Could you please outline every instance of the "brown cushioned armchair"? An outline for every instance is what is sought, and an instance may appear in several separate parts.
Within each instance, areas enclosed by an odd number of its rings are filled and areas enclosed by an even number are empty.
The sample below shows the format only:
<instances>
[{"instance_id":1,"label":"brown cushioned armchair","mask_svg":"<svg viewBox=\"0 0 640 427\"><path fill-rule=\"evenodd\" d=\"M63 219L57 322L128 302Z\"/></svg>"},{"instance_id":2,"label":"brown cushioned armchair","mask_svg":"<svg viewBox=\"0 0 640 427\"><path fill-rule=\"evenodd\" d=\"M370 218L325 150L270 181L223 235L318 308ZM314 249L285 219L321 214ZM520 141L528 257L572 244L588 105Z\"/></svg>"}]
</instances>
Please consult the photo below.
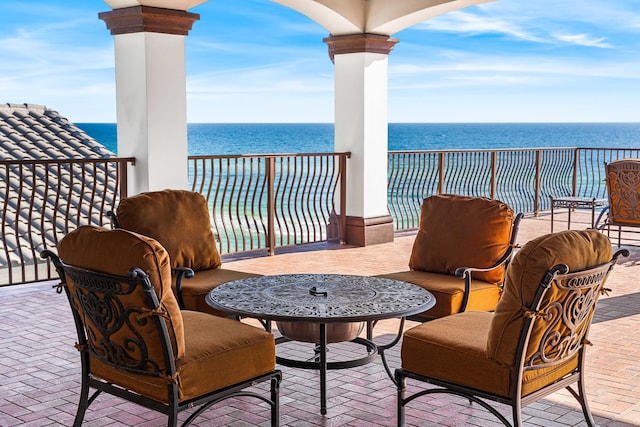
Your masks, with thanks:
<instances>
[{"instance_id":1,"label":"brown cushioned armchair","mask_svg":"<svg viewBox=\"0 0 640 427\"><path fill-rule=\"evenodd\" d=\"M505 268L512 255L519 224L522 214L515 215L512 209L502 202L485 198L450 195L437 195L424 199L421 210L419 230L415 239L409 263L410 271L387 274L380 276L412 283L422 287L433 293L436 299L436 306L419 316L423 321L469 310L493 311L500 298Z\"/></svg>"},{"instance_id":2,"label":"brown cushioned armchair","mask_svg":"<svg viewBox=\"0 0 640 427\"><path fill-rule=\"evenodd\" d=\"M603 285L618 256L629 252L625 250L612 255L611 245L607 237L595 230L581 231L568 231L542 236L529 242L516 254L507 271L504 294L494 313L477 311L456 314L424 323L405 332L401 349L402 366L395 374L398 387L398 426L404 425L405 407L414 399L426 394L447 393L463 396L487 409L509 427L509 421L488 403L486 399L511 405L514 425L521 426L521 408L565 387L580 402L585 419L590 426L594 424L587 402L584 383L585 345L598 297L605 292ZM419 391L409 397L405 396L407 378L430 383L439 387ZM577 392L570 386L577 383Z\"/></svg>"},{"instance_id":3,"label":"brown cushioned armchair","mask_svg":"<svg viewBox=\"0 0 640 427\"><path fill-rule=\"evenodd\" d=\"M609 163L605 165L606 173L606 180L608 200L608 207L602 211L596 223L595 228L602 230L606 229L608 233L615 227L618 232L618 247L621 243L621 239L622 227L640 227L640 159L621 159Z\"/></svg>"},{"instance_id":4,"label":"brown cushioned armchair","mask_svg":"<svg viewBox=\"0 0 640 427\"><path fill-rule=\"evenodd\" d=\"M270 405L272 427L278 424L280 371L275 370L275 341L270 333L240 322L195 311L180 310L171 288L171 272L168 254L158 242L148 237L122 230L110 230L84 225L64 237L58 245L59 257L47 250L42 255L52 260L61 278L60 291L65 290L75 322L78 339L76 346L81 355L82 381L80 400L73 426L80 426L88 407L100 392L109 393L168 415L168 426L177 426L178 412L199 406L182 425L188 425L202 412L215 403L233 396L254 396ZM271 393L269 398L245 389L255 383L271 381ZM89 398L90 388L97 389Z\"/></svg>"},{"instance_id":5,"label":"brown cushioned armchair","mask_svg":"<svg viewBox=\"0 0 640 427\"><path fill-rule=\"evenodd\" d=\"M216 286L233 280L257 276L250 273L221 268L222 264L211 225L211 220L206 199L199 193L181 190L164 190L143 193L124 199L120 202L115 214L111 213L115 227L131 231L151 237L159 242L169 254L173 271L173 286L180 306L186 309L200 311L222 316L226 314L213 309L205 302L206 294ZM196 273L192 277L189 269Z\"/></svg>"}]
</instances>

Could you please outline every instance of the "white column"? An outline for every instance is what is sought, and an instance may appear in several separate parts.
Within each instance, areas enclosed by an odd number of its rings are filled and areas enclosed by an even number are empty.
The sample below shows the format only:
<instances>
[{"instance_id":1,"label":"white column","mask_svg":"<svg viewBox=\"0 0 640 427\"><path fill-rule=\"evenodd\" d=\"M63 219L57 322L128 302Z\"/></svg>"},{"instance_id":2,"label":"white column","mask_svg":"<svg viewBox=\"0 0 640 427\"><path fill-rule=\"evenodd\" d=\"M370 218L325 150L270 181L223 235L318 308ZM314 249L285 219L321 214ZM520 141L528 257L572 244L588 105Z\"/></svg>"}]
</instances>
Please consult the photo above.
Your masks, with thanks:
<instances>
[{"instance_id":1,"label":"white column","mask_svg":"<svg viewBox=\"0 0 640 427\"><path fill-rule=\"evenodd\" d=\"M352 156L347 163L347 178L346 239L347 243L362 246L393 241L393 220L389 213L387 203L388 133L388 55L397 41L387 36L367 34L328 37L325 41L329 46L329 53L335 65L335 151L339 152L350 151Z\"/></svg>"},{"instance_id":2,"label":"white column","mask_svg":"<svg viewBox=\"0 0 640 427\"><path fill-rule=\"evenodd\" d=\"M388 55L362 52L336 55L335 60L335 151L339 152L348 151L352 153L348 165L347 185L348 195L347 216L366 218L388 215L387 200L387 170L388 120L387 115Z\"/></svg>"},{"instance_id":3,"label":"white column","mask_svg":"<svg viewBox=\"0 0 640 427\"><path fill-rule=\"evenodd\" d=\"M186 93L185 47L183 36L141 32L115 36L116 73L118 137L118 155L122 157L136 157L136 165L131 176L129 194L169 188L186 189L188 184Z\"/></svg>"},{"instance_id":4,"label":"white column","mask_svg":"<svg viewBox=\"0 0 640 427\"><path fill-rule=\"evenodd\" d=\"M98 16L104 20L115 39L115 52L118 137L118 156L123 157L136 157L136 165L130 176L128 192L132 194L169 188L185 190L188 186L188 158L187 135L185 43L186 36L199 15L183 11L147 6L133 6L102 13Z\"/></svg>"}]
</instances>

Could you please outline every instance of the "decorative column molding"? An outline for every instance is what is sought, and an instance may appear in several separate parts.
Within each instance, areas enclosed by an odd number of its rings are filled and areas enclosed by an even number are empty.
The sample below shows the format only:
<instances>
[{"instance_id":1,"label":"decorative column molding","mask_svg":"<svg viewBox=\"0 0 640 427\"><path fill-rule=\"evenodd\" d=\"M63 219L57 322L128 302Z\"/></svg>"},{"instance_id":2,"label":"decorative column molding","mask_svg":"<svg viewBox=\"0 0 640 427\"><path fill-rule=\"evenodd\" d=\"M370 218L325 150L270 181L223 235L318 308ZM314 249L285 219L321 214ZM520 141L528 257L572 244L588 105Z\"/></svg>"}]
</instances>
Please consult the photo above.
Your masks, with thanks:
<instances>
[{"instance_id":1,"label":"decorative column molding","mask_svg":"<svg viewBox=\"0 0 640 427\"><path fill-rule=\"evenodd\" d=\"M112 35L127 34L143 32L150 32L186 36L192 28L194 22L200 19L200 14L177 10L146 6L134 6L100 13L99 12L98 17L105 22Z\"/></svg>"},{"instance_id":2,"label":"decorative column molding","mask_svg":"<svg viewBox=\"0 0 640 427\"><path fill-rule=\"evenodd\" d=\"M383 35L363 33L361 34L356 34L326 37L323 41L328 45L331 61L334 62L335 55L339 54L358 53L365 52L389 55L395 45L400 40Z\"/></svg>"}]
</instances>

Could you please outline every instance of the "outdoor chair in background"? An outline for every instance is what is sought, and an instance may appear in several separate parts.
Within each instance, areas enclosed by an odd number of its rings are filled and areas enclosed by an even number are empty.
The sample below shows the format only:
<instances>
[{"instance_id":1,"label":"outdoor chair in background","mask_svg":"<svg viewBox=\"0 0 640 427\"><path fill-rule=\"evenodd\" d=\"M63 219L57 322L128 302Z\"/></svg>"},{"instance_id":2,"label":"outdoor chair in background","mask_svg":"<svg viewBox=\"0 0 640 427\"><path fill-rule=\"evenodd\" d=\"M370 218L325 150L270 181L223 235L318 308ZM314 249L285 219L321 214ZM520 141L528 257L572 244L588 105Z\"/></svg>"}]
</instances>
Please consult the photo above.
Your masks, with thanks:
<instances>
[{"instance_id":1,"label":"outdoor chair in background","mask_svg":"<svg viewBox=\"0 0 640 427\"><path fill-rule=\"evenodd\" d=\"M594 229L582 231L566 231L542 236L527 243L514 257L507 270L504 294L494 313L477 311L456 314L419 325L405 332L401 349L401 367L395 374L398 387L398 426L404 426L405 406L415 399L426 394L447 393L461 396L484 407L509 427L509 421L485 400L511 405L514 426L521 426L521 408L565 387L580 403L587 425L595 425L587 401L584 382L585 348L589 344L588 333L599 296L607 291L603 284L620 255L628 256L628 250L619 251L612 257L611 244L606 236ZM407 378L438 386L417 391L409 397L405 396ZM572 387L577 382L577 391Z\"/></svg>"},{"instance_id":2,"label":"outdoor chair in background","mask_svg":"<svg viewBox=\"0 0 640 427\"><path fill-rule=\"evenodd\" d=\"M609 206L602 211L594 227L602 231L606 230L609 235L612 227L617 227L618 235L618 246L621 246L621 241L622 227L640 227L640 159L621 159L605 164L606 176L606 182Z\"/></svg>"},{"instance_id":3,"label":"outdoor chair in background","mask_svg":"<svg viewBox=\"0 0 640 427\"><path fill-rule=\"evenodd\" d=\"M415 239L409 263L410 271L380 275L384 277L409 282L425 288L435 296L436 306L418 316L418 320L427 320L469 310L493 311L500 299L505 269L512 255L522 214L515 215L512 209L503 202L486 198L451 195L438 195L425 198L422 205L418 232Z\"/></svg>"},{"instance_id":4,"label":"outdoor chair in background","mask_svg":"<svg viewBox=\"0 0 640 427\"><path fill-rule=\"evenodd\" d=\"M181 308L205 312L221 316L227 315L211 308L205 301L206 294L216 286L233 280L259 276L255 274L221 268L221 261L214 234L211 227L211 220L206 199L200 193L182 190L164 190L143 193L121 200L115 213L110 214L116 228L121 228L151 237L159 242L169 254L173 271L173 286Z\"/></svg>"},{"instance_id":5,"label":"outdoor chair in background","mask_svg":"<svg viewBox=\"0 0 640 427\"><path fill-rule=\"evenodd\" d=\"M65 291L74 317L78 340L76 347L80 353L82 375L80 398L74 426L81 425L88 407L102 391L168 415L168 426L177 426L178 413L186 409L197 407L182 425L187 425L213 404L233 396L251 396L269 404L272 427L278 425L280 371L275 369L275 343L272 334L241 322L194 311L180 310L171 288L171 274L168 254L158 242L148 237L122 230L111 230L90 226L83 226L63 237L58 246L59 257L50 251L44 251L42 255L52 260L62 280L57 292ZM270 382L270 395L245 389L260 382ZM97 390L89 397L90 388Z\"/></svg>"}]
</instances>

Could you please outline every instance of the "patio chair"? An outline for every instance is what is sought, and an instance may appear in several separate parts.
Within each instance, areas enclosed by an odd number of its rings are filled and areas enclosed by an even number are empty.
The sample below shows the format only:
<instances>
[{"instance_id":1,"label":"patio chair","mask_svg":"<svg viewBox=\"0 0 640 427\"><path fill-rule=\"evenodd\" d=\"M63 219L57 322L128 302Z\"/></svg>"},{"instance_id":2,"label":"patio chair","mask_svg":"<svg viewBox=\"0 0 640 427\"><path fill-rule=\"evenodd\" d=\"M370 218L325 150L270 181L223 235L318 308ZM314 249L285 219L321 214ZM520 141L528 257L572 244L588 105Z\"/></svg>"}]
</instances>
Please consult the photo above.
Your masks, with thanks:
<instances>
[{"instance_id":1,"label":"patio chair","mask_svg":"<svg viewBox=\"0 0 640 427\"><path fill-rule=\"evenodd\" d=\"M618 246L621 246L621 237L622 227L640 227L640 159L621 159L605 164L606 174L606 182L608 198L608 206L601 213L596 223L595 228L610 233L612 227L617 227L618 231Z\"/></svg>"},{"instance_id":2,"label":"patio chair","mask_svg":"<svg viewBox=\"0 0 640 427\"><path fill-rule=\"evenodd\" d=\"M486 401L494 401L511 406L514 426L521 426L521 408L565 387L580 403L586 422L591 426L595 424L588 406L584 385L585 347L589 343L588 334L598 297L607 291L602 285L620 255L628 256L628 250L619 251L612 257L611 245L607 237L595 230L576 231L572 230L542 236L529 242L516 254L507 271L504 294L494 313L477 311L456 314L419 325L405 332L401 349L401 368L395 372L398 389L398 426L404 425L406 405L425 394L446 393L461 396L484 407L509 427L510 421ZM406 397L406 378L432 384L435 388L422 389ZM572 387L577 382L577 391Z\"/></svg>"},{"instance_id":3,"label":"patio chair","mask_svg":"<svg viewBox=\"0 0 640 427\"><path fill-rule=\"evenodd\" d=\"M47 250L42 255L52 260L62 280L57 292L65 290L75 322L82 369L80 399L73 426L80 426L88 408L100 393L105 392L168 415L168 426L176 426L179 411L197 407L182 425L188 425L199 415L213 404L234 396L252 396L270 405L271 426L278 426L280 371L275 370L275 343L272 334L241 322L194 311L180 310L170 286L171 276L169 255L158 242L150 238L123 230L111 230L90 226L83 226L65 236L58 245L59 257ZM261 382L270 382L270 397L244 389ZM89 397L90 388L97 390Z\"/></svg>"},{"instance_id":4,"label":"patio chair","mask_svg":"<svg viewBox=\"0 0 640 427\"><path fill-rule=\"evenodd\" d=\"M181 308L205 312L226 317L225 313L212 309L205 301L206 294L216 286L233 280L254 277L259 275L239 271L221 268L221 261L214 234L211 227L211 220L206 199L199 193L181 190L165 190L143 193L121 200L115 214L110 212L115 227L131 231L151 237L159 242L169 254L173 271L173 287Z\"/></svg>"},{"instance_id":5,"label":"patio chair","mask_svg":"<svg viewBox=\"0 0 640 427\"><path fill-rule=\"evenodd\" d=\"M427 320L469 310L493 311L501 296L505 268L511 258L522 214L514 215L513 210L503 202L486 198L451 195L437 195L424 199L421 209L419 230L414 242L409 264L410 271L380 275L384 277L409 282L422 287L433 293L437 304L431 309L417 316L417 320Z\"/></svg>"}]
</instances>

